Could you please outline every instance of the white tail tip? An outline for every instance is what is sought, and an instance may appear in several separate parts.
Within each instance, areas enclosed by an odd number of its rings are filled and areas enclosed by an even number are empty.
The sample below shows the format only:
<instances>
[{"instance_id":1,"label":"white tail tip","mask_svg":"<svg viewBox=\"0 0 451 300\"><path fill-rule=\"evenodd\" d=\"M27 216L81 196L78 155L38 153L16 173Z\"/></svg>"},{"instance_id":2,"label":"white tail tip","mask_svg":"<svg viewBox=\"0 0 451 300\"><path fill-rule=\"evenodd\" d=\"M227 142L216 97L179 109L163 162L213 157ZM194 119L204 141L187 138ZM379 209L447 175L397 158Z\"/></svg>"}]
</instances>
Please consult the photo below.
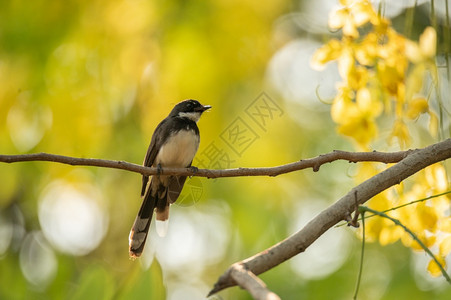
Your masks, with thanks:
<instances>
[{"instance_id":1,"label":"white tail tip","mask_svg":"<svg viewBox=\"0 0 451 300\"><path fill-rule=\"evenodd\" d=\"M168 220L163 221L157 220L156 221L156 231L159 236L162 237L166 236L168 229L168 224L169 224Z\"/></svg>"}]
</instances>

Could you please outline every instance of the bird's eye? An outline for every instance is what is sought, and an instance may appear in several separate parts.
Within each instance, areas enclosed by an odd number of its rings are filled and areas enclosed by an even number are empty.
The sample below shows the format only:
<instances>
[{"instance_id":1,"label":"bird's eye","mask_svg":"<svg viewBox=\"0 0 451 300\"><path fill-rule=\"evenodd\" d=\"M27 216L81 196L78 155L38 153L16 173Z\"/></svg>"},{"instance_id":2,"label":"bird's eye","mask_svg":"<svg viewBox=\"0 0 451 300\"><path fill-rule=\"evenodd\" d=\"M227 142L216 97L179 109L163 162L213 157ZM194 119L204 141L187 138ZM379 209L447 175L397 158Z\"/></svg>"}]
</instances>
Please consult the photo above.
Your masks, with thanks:
<instances>
[{"instance_id":1,"label":"bird's eye","mask_svg":"<svg viewBox=\"0 0 451 300\"><path fill-rule=\"evenodd\" d=\"M193 109L193 104L192 103L188 103L187 107L189 108L187 109Z\"/></svg>"}]
</instances>

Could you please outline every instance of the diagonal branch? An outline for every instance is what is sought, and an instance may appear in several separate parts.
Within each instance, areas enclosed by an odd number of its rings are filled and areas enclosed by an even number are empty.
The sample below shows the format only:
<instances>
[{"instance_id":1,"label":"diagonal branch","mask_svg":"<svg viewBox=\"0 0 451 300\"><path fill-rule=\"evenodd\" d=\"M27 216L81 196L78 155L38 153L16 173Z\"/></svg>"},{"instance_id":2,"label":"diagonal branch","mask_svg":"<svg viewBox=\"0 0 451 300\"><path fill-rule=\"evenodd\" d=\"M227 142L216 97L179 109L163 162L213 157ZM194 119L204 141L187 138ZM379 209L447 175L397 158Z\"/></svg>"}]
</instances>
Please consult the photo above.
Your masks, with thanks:
<instances>
[{"instance_id":1,"label":"diagonal branch","mask_svg":"<svg viewBox=\"0 0 451 300\"><path fill-rule=\"evenodd\" d=\"M341 221L350 219L350 214L355 210L356 204L362 204L381 192L390 187L399 183L410 176L428 166L451 157L451 138L444 141L413 152L398 163L360 184L347 193L347 194L323 211L309 222L306 226L296 233L286 239L267 249L253 256L242 261L238 262L233 265L240 264L245 266L248 271L256 275L260 274L274 267L300 253L304 251L318 238L331 227ZM226 288L236 285L231 274L234 267L230 267L218 280L208 295L214 294Z\"/></svg>"},{"instance_id":2,"label":"diagonal branch","mask_svg":"<svg viewBox=\"0 0 451 300\"><path fill-rule=\"evenodd\" d=\"M335 151L312 158L275 167L259 168L239 168L218 170L202 169L194 170L190 168L163 168L161 174L170 175L174 175L195 176L211 178L227 177L250 176L275 176L308 168L312 168L315 172L318 171L321 165L338 160L346 160L350 162L359 162L366 161L388 163L397 163L415 150L402 151L389 153L385 152L348 152L335 150ZM153 175L157 174L157 168L151 168L123 161L108 160L88 158L79 158L53 154L45 153L36 153L32 154L12 155L0 155L0 162L9 163L33 161L47 161L71 165L88 166L94 166L98 167L120 169L138 173L145 175Z\"/></svg>"}]
</instances>

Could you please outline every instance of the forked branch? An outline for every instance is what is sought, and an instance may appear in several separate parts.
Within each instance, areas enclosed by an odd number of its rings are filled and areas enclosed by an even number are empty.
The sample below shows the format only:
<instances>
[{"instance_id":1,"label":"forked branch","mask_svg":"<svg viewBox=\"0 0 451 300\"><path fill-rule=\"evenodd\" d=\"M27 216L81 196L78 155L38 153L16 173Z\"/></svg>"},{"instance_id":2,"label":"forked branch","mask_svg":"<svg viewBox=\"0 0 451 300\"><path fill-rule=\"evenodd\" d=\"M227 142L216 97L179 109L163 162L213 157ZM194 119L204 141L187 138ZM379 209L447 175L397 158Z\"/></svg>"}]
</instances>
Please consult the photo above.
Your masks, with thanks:
<instances>
[{"instance_id":1,"label":"forked branch","mask_svg":"<svg viewBox=\"0 0 451 300\"><path fill-rule=\"evenodd\" d=\"M257 299L278 299L278 296L267 289L265 284L256 276L272 268L302 252L308 247L327 230L342 220L352 220L351 215L356 208L384 190L399 183L408 177L428 166L451 157L451 138L442 142L420 149L388 153L380 152L355 152L335 151L312 158L280 166L264 168L241 168L217 170L186 168L163 168L160 174L194 176L211 178L249 176L275 176L308 168L318 171L323 164L339 160L346 160L350 162L370 162L397 163L389 168L355 187L339 200L310 221L306 226L296 233L275 245L249 258L234 264L220 277L209 295L214 294L228 287L239 285L247 290ZM13 155L0 155L0 162L9 163L31 161L47 161L73 165L91 166L120 169L147 175L157 175L157 168L144 167L136 164L120 161L97 159L80 158L44 153Z\"/></svg>"},{"instance_id":2,"label":"forked branch","mask_svg":"<svg viewBox=\"0 0 451 300\"><path fill-rule=\"evenodd\" d=\"M388 188L399 183L412 175L428 166L451 157L451 138L444 141L412 152L398 163L358 185L336 202L320 213L314 218L303 228L286 239L267 249L251 257L234 264L220 277L208 295L212 295L226 288L233 286L237 284L233 279L232 274L237 265L241 265L245 266L247 271L257 275L273 268L283 262L304 251L317 239L325 232L340 221L345 220L353 220L350 216L355 209L356 205L361 205L376 195Z\"/></svg>"}]
</instances>

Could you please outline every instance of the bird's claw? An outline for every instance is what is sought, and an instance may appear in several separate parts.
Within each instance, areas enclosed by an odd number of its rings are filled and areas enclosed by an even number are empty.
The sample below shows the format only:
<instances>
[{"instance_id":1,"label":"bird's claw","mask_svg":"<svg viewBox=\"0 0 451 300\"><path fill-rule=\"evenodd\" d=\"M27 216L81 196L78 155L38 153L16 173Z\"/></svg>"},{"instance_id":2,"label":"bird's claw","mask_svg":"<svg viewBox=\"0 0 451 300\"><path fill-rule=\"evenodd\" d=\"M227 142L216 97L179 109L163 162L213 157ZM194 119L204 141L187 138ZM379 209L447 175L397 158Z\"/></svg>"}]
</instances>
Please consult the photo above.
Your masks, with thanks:
<instances>
[{"instance_id":1,"label":"bird's claw","mask_svg":"<svg viewBox=\"0 0 451 300\"><path fill-rule=\"evenodd\" d=\"M157 177L159 177L162 173L162 167L160 163L157 165Z\"/></svg>"},{"instance_id":2,"label":"bird's claw","mask_svg":"<svg viewBox=\"0 0 451 300\"><path fill-rule=\"evenodd\" d=\"M189 176L191 179L199 170L198 168L194 166L190 166L189 168L194 174Z\"/></svg>"}]
</instances>

